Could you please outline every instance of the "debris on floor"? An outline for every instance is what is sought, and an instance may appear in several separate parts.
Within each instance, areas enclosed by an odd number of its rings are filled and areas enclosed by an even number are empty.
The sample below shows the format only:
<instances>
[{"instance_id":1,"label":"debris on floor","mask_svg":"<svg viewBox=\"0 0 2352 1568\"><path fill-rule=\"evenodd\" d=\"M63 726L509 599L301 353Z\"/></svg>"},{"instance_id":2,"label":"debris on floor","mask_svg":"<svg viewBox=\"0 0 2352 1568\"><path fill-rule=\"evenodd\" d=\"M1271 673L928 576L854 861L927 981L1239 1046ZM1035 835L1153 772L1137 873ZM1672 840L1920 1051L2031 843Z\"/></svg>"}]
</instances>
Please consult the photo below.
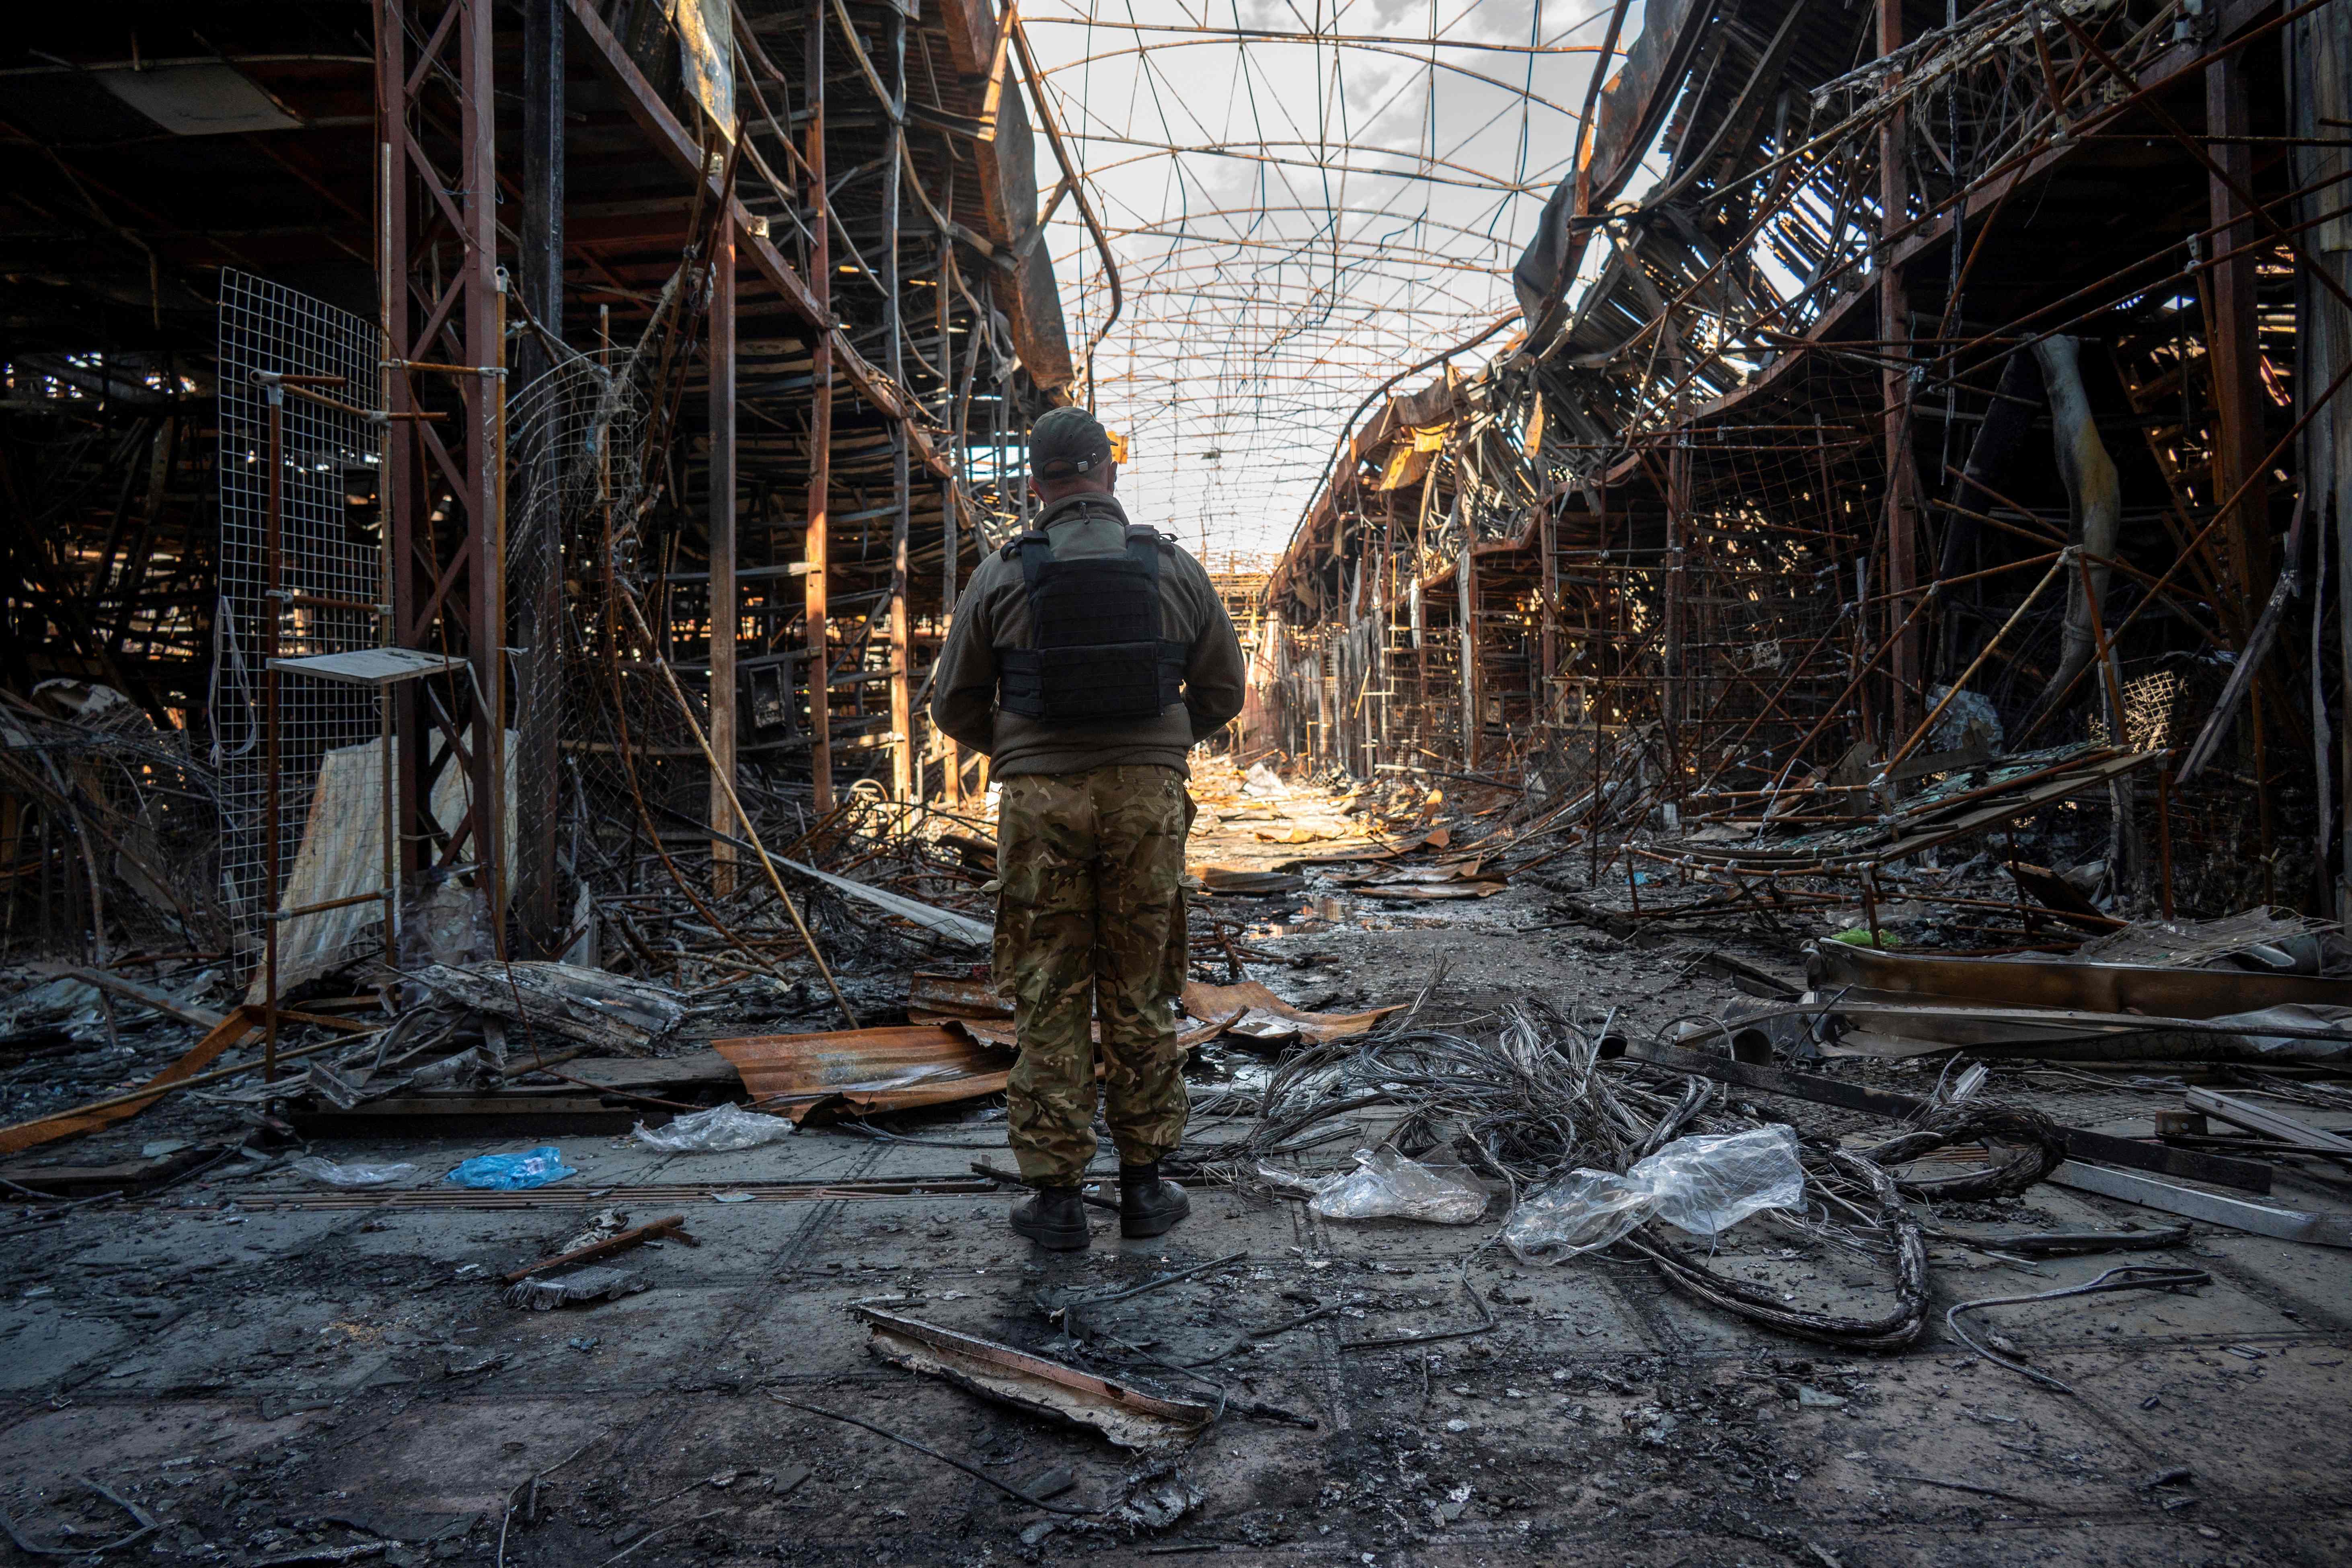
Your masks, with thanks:
<instances>
[{"instance_id":1,"label":"debris on floor","mask_svg":"<svg viewBox=\"0 0 2352 1568\"><path fill-rule=\"evenodd\" d=\"M1095 1430L1118 1447L1150 1452L1182 1447L1214 1417L1213 1408L1197 1402L1155 1397L1015 1348L862 1305L856 1314L870 1327L872 1353L907 1370L940 1376L971 1391Z\"/></svg>"}]
</instances>

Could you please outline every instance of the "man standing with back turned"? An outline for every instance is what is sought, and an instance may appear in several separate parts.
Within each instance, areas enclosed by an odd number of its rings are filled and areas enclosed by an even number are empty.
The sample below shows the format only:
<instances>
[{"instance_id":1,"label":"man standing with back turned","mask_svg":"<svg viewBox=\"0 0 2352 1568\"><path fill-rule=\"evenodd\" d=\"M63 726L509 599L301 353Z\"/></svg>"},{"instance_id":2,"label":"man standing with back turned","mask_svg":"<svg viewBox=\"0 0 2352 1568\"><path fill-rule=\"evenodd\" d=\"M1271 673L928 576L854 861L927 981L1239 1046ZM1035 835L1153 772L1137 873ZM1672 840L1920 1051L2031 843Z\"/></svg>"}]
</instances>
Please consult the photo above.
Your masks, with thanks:
<instances>
[{"instance_id":1,"label":"man standing with back turned","mask_svg":"<svg viewBox=\"0 0 2352 1568\"><path fill-rule=\"evenodd\" d=\"M1107 1121L1120 1161L1120 1226L1125 1237L1157 1237L1185 1217L1190 1201L1158 1164L1180 1142L1189 1110L1174 1019L1188 958L1181 870L1192 807L1186 754L1240 711L1245 671L1235 632L1202 566L1166 535L1129 522L1117 500L1110 439L1089 412L1064 406L1036 420L1030 439L1031 489L1042 505L1033 530L982 561L960 601L940 663L931 717L949 736L989 754L1000 788L998 858L1001 883L992 955L996 986L1014 995L1019 1057L1008 1087L1009 1141L1034 1195L1012 1210L1012 1228L1049 1249L1083 1249L1090 1239L1079 1184L1097 1151L1094 1022L1099 1020Z\"/></svg>"}]
</instances>

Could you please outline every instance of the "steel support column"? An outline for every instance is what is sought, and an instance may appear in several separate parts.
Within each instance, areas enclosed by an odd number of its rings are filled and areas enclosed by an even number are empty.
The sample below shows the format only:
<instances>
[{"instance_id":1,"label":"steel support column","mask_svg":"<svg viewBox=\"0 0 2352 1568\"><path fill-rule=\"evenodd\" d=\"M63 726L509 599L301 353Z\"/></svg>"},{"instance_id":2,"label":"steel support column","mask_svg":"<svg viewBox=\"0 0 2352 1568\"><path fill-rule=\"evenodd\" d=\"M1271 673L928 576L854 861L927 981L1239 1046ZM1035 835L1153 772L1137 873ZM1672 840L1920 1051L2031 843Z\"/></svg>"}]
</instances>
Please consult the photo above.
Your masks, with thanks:
<instances>
[{"instance_id":1,"label":"steel support column","mask_svg":"<svg viewBox=\"0 0 2352 1568\"><path fill-rule=\"evenodd\" d=\"M1906 624L1914 603L1910 596L1917 585L1916 542L1920 510L1919 481L1911 449L1911 373L1892 363L1883 374L1885 434L1887 624L1896 643L1887 665L1892 678L1887 708L1890 733L1908 730L1912 694L1918 682L1917 633ZM1903 278L1893 258L1894 237L1906 220L1908 197L1906 167L1907 110L1897 108L1883 124L1879 133L1880 217L1879 321L1882 351L1891 361L1910 359L1910 306ZM1877 44L1881 56L1892 54L1904 44L1903 0L1877 0Z\"/></svg>"},{"instance_id":2,"label":"steel support column","mask_svg":"<svg viewBox=\"0 0 2352 1568\"><path fill-rule=\"evenodd\" d=\"M909 463L907 425L903 420L892 422L892 570L889 622L889 694L893 733L893 785L895 797L903 802L917 798L920 776L911 693L911 629L908 600L910 534ZM883 156L887 167L882 182L882 281L885 299L885 366L892 384L904 387L904 325L900 296L900 207L906 90L906 16L894 5L884 8L885 50L891 72L889 87L898 102L887 107L890 117Z\"/></svg>"},{"instance_id":3,"label":"steel support column","mask_svg":"<svg viewBox=\"0 0 2352 1568\"><path fill-rule=\"evenodd\" d=\"M515 357L518 384L527 385L553 366L553 357L539 336L563 340L564 282L566 6L563 0L523 0L523 138L522 219L518 231L520 298L537 331L524 333ZM560 769L562 536L551 517L537 519L519 544L515 562L514 641L522 650L516 672L516 773L535 791L555 789ZM530 800L512 826L516 836L516 912L521 948L528 953L550 954L561 940L568 913L561 902L556 854L560 814L551 797ZM528 449L518 458L535 477L526 494L539 490L550 454Z\"/></svg>"},{"instance_id":4,"label":"steel support column","mask_svg":"<svg viewBox=\"0 0 2352 1568\"><path fill-rule=\"evenodd\" d=\"M2254 481L2228 526L2225 548L2232 580L2234 621L2242 637L2268 595L2273 572L2266 488L2258 470L2268 444L2263 433L2264 394L2256 314L2257 226L2228 180L2208 174L2210 220L2216 227L2210 253L2225 258L2208 268L2207 321L2210 336L2209 362L2216 426L2212 479L2216 500L2236 494L2241 485ZM2251 128L2242 53L2232 53L2205 67L2207 121L2209 156L2242 191L2252 189Z\"/></svg>"},{"instance_id":5,"label":"steel support column","mask_svg":"<svg viewBox=\"0 0 2352 1568\"><path fill-rule=\"evenodd\" d=\"M737 759L736 658L740 617L737 578L738 491L736 449L736 237L730 203L715 227L708 333L708 437L709 627L708 738L714 763L709 790L709 822L719 834L740 835L743 830L734 818L731 791ZM731 843L716 836L711 842L714 890L722 896L734 890L736 850Z\"/></svg>"},{"instance_id":6,"label":"steel support column","mask_svg":"<svg viewBox=\"0 0 2352 1568\"><path fill-rule=\"evenodd\" d=\"M389 429L383 489L388 575L399 644L467 658L470 675L447 684L415 682L403 687L398 767L401 860L406 875L470 870L492 909L503 911L503 429L502 279L497 263L492 0L377 0L380 189L379 283L385 342L384 407L398 415L425 401L441 404L452 416L442 426L395 419ZM456 823L436 823L430 805L437 775L450 765L463 770L463 808ZM428 116L425 100L457 98L455 142L435 129L451 120L445 104ZM428 743L428 727L445 742L436 753Z\"/></svg>"},{"instance_id":7,"label":"steel support column","mask_svg":"<svg viewBox=\"0 0 2352 1568\"><path fill-rule=\"evenodd\" d=\"M831 331L821 324L814 335L810 434L811 469L804 543L804 609L814 806L822 813L834 805L829 704L828 593L830 454L833 417L833 347ZM819 323L830 322L832 279L828 224L824 219L827 186L824 115L824 38L828 23L826 0L811 0L805 34L807 207L813 214L809 280Z\"/></svg>"}]
</instances>

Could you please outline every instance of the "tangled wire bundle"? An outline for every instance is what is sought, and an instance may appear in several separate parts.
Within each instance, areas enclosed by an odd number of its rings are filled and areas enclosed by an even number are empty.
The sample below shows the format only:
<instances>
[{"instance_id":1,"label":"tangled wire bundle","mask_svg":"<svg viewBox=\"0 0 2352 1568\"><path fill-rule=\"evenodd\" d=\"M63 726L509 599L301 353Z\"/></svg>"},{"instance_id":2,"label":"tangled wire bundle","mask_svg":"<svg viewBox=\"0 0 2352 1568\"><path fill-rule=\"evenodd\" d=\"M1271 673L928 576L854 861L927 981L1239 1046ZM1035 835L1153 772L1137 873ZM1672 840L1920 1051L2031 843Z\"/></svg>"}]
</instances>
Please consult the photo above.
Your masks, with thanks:
<instances>
[{"instance_id":1,"label":"tangled wire bundle","mask_svg":"<svg viewBox=\"0 0 2352 1568\"><path fill-rule=\"evenodd\" d=\"M1390 1139L1407 1154L1445 1143L1509 1184L1514 1197L1578 1167L1620 1172L1685 1133L1731 1133L1768 1124L1759 1109L1730 1098L1724 1085L1631 1059L1602 1059L1609 1019L1582 1025L1539 1000L1510 1005L1493 1038L1414 1025L1418 1003L1400 1028L1299 1052L1267 1081L1260 1120L1227 1173L1245 1181L1259 1160L1328 1121L1378 1105L1407 1111ZM1958 1200L2016 1194L2046 1176L2065 1155L2055 1124L2034 1111L2011 1106L1939 1106L1916 1128L1864 1151L1816 1142L1801 1146L1810 1200L1805 1215L1775 1215L1776 1221L1821 1240L1891 1261L1896 1301L1885 1314L1867 1319L1791 1308L1773 1289L1717 1272L1652 1221L1618 1245L1646 1260L1675 1289L1786 1334L1860 1349L1895 1350L1918 1337L1928 1315L1925 1234L1904 1199ZM1890 1171L1945 1147L1975 1143L2004 1152L1989 1167L1943 1178L1895 1177Z\"/></svg>"}]
</instances>

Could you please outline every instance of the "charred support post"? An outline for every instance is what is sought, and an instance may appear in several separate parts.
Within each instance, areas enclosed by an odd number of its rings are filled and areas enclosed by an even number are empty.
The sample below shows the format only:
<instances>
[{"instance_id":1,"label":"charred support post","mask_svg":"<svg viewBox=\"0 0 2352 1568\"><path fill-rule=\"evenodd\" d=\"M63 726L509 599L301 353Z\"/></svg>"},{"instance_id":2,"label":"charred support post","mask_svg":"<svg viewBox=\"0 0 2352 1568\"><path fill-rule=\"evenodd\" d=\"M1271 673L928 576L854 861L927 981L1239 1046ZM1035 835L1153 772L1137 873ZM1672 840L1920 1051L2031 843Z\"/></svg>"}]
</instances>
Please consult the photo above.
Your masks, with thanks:
<instances>
[{"instance_id":1,"label":"charred support post","mask_svg":"<svg viewBox=\"0 0 2352 1568\"><path fill-rule=\"evenodd\" d=\"M2216 424L2213 481L2219 496L2232 496L2247 487L2223 540L2232 591L2224 623L2244 645L2273 582L2273 563L2263 458L2269 444L2262 426L2265 402L2256 316L2257 226L2238 192L2252 189L2251 121L2242 54L2231 54L2210 63L2205 71L2209 173L2209 216L2215 229L2207 290L2208 357ZM2275 899L2273 837L2263 688L2259 674L2250 698L2247 731L2251 742L2266 902Z\"/></svg>"},{"instance_id":2,"label":"charred support post","mask_svg":"<svg viewBox=\"0 0 2352 1568\"><path fill-rule=\"evenodd\" d=\"M1689 709L1686 663L1689 582L1685 532L1689 506L1690 456L1687 434L1678 437L1667 458L1662 667L1663 679L1659 703L1667 763L1675 771L1671 793L1679 804L1685 776L1682 761L1686 743L1681 729Z\"/></svg>"},{"instance_id":3,"label":"charred support post","mask_svg":"<svg viewBox=\"0 0 2352 1568\"><path fill-rule=\"evenodd\" d=\"M834 808L830 720L827 588L830 468L833 412L830 226L824 219L827 199L824 108L824 36L828 25L825 0L811 0L805 34L804 77L808 119L803 156L807 171L807 207L813 213L809 286L818 307L813 332L812 404L810 427L810 479L804 545L804 626L814 810L822 814Z\"/></svg>"},{"instance_id":4,"label":"charred support post","mask_svg":"<svg viewBox=\"0 0 2352 1568\"><path fill-rule=\"evenodd\" d=\"M1917 584L1916 545L1919 503L1918 476L1912 457L1909 411L1912 390L1909 371L1890 367L1883 375L1886 482L1886 587L1888 624L1899 626L1913 605L1911 596ZM1905 153L1907 142L1907 111L1899 108L1887 119L1879 134L1881 271L1879 291L1882 351L1891 358L1909 359L1910 315L1906 288L1892 257L1894 237L1905 222L1908 195ZM1907 629L1894 632L1888 731L1908 729L1910 694L1918 684L1917 633ZM1881 56L1893 54L1905 42L1902 0L1877 0L1877 41Z\"/></svg>"},{"instance_id":5,"label":"charred support post","mask_svg":"<svg viewBox=\"0 0 2352 1568\"><path fill-rule=\"evenodd\" d=\"M415 521L420 514L418 471L420 438L409 416L417 410L404 361L412 355L406 275L409 262L407 155L402 129L406 112L405 6L393 2L378 11L376 102L378 106L376 250L380 331L386 353L380 376L381 405L387 412L378 506L383 549L378 594L390 616L383 639L389 646L414 644L409 633L414 606ZM402 681L385 690L383 753L391 785L386 828L387 887L400 888L427 863L426 837L414 829L424 792L421 777L424 683ZM396 962L395 932L388 932L387 963Z\"/></svg>"},{"instance_id":6,"label":"charred support post","mask_svg":"<svg viewBox=\"0 0 2352 1568\"><path fill-rule=\"evenodd\" d=\"M2207 295L2211 389L2217 423L2213 480L2217 497L2230 497L2251 479L2254 486L2240 503L2227 531L2225 548L2234 591L2231 617L2237 636L2244 637L2269 592L2272 572L2268 509L2259 465L2267 446L2262 425L2264 402L2256 319L2257 231L2245 205L2220 175L2208 175L2209 216L2216 229L2209 253L2222 258L2209 267ZM2210 157L2242 191L2252 188L2251 127L2242 56L2235 52L2206 66L2205 87Z\"/></svg>"},{"instance_id":7,"label":"charred support post","mask_svg":"<svg viewBox=\"0 0 2352 1568\"><path fill-rule=\"evenodd\" d=\"M501 760L505 750L504 723L502 463L504 279L497 266L494 57L494 13L491 0L459 0L465 13L457 26L463 40L461 138L464 146L466 245L463 266L469 374L461 373L470 436L465 506L469 524L464 549L471 552L467 603L469 617L467 651L472 668L473 754L468 784L476 886L487 898L491 930L504 931L504 827Z\"/></svg>"},{"instance_id":8,"label":"charred support post","mask_svg":"<svg viewBox=\"0 0 2352 1568\"><path fill-rule=\"evenodd\" d=\"M380 0L376 41L380 116L379 299L383 300L388 427L383 504L397 644L464 655L472 668L446 690L438 766L430 765L423 682L403 689L398 776L402 864L411 879L429 867L436 840L443 869L470 868L501 932L504 914L503 546L503 279L497 264L494 44L491 0L455 0L430 24L413 15L410 0ZM443 106L425 101L442 93L458 98L453 194L424 185L437 177L410 153L430 121L447 123ZM434 428L400 416L415 409L415 380L429 376L462 398L463 413L445 426L456 439L446 447ZM444 834L430 807L438 768L459 767L466 776L464 825ZM458 222L421 234L410 222L412 205L425 200L444 213L457 195ZM439 533L422 526L444 494L454 501L463 524ZM408 57L410 39L425 40L419 59ZM440 325L430 337L419 331L428 320Z\"/></svg>"},{"instance_id":9,"label":"charred support post","mask_svg":"<svg viewBox=\"0 0 2352 1568\"><path fill-rule=\"evenodd\" d=\"M1474 771L1478 767L1481 724L1479 682L1480 625L1477 605L1478 592L1466 495L1462 501L1465 533L1456 568L1460 625L1458 630L1462 751L1465 771Z\"/></svg>"},{"instance_id":10,"label":"charred support post","mask_svg":"<svg viewBox=\"0 0 2352 1568\"><path fill-rule=\"evenodd\" d=\"M268 388L268 472L264 547L266 580L263 638L265 782L263 848L265 910L264 1080L274 1083L278 1069L278 987L281 888L281 720L282 674L277 664L285 600L283 583L283 515L284 510L283 386L273 382ZM97 944L103 943L103 920L93 920Z\"/></svg>"},{"instance_id":11,"label":"charred support post","mask_svg":"<svg viewBox=\"0 0 2352 1568\"><path fill-rule=\"evenodd\" d=\"M2339 180L2352 166L2352 152L2342 147L2343 128L2352 121L2352 0L2336 0L2298 21L2281 54L2288 79L2292 134L2307 142L2292 152L2291 188L2306 192L2297 218L2316 223L2309 247L2315 268L2352 289L2352 216L2342 215ZM2312 416L2301 452L2301 470L2314 519L2333 521L2333 535L2320 530L2317 578L2333 576L2339 607L2352 581L2352 418L2332 401ZM2352 778L2352 714L2339 702L2331 730L2328 707L2320 692L2312 703L2322 875L2339 922L2352 916L2352 812L2334 816ZM2352 354L2352 308L2315 279L2300 279L2296 329L2298 413L2311 415L2313 397ZM2338 680L2352 679L2352 616L2338 610ZM2311 663L2315 689L2330 660L2315 640ZM2315 632L2325 629L2325 607L2315 596L2312 620Z\"/></svg>"},{"instance_id":12,"label":"charred support post","mask_svg":"<svg viewBox=\"0 0 2352 1568\"><path fill-rule=\"evenodd\" d=\"M565 5L562 0L523 0L523 144L522 220L519 229L520 297L529 319L550 338L562 339L565 189ZM554 782L560 767L562 540L551 518L541 518L522 542L530 558L514 563L524 597L516 606L516 642L524 650L517 672L516 770L522 780ZM516 823L516 906L524 952L545 955L560 939L563 921L556 865L558 811L534 808ZM526 333L517 357L517 378L526 386L552 366L537 333ZM535 468L550 460L544 451L529 451L521 458Z\"/></svg>"},{"instance_id":13,"label":"charred support post","mask_svg":"<svg viewBox=\"0 0 2352 1568\"><path fill-rule=\"evenodd\" d=\"M1558 709L1557 675L1558 609L1559 595L1559 565L1555 533L1558 502L1547 499L1538 509L1538 540L1541 556L1541 616L1538 669L1533 686L1538 705L1535 716L1548 750L1551 742Z\"/></svg>"},{"instance_id":14,"label":"charred support post","mask_svg":"<svg viewBox=\"0 0 2352 1568\"><path fill-rule=\"evenodd\" d=\"M906 420L892 421L892 568L889 626L889 688L893 743L894 798L906 803L918 797L920 773L911 696L911 631L909 607L909 462ZM886 368L893 385L904 387L904 322L901 300L899 225L904 140L906 16L894 5L884 7L884 23L891 91L898 101L886 107L890 118L883 156L888 168L882 184L882 280L885 301Z\"/></svg>"},{"instance_id":15,"label":"charred support post","mask_svg":"<svg viewBox=\"0 0 2352 1568\"><path fill-rule=\"evenodd\" d=\"M478 668L487 668L488 679L477 686L477 701L488 690L488 714L478 712L476 731L487 762L487 784L477 793L477 886L487 888L494 947L500 957L511 956L505 933L512 896L509 863L512 826L506 809L512 757L509 743L507 645L507 437L509 370L504 358L509 298L507 274L499 268L489 297L492 321L487 341L491 361L479 368L480 395L486 405L484 453L492 493L484 514L488 525L477 538Z\"/></svg>"},{"instance_id":16,"label":"charred support post","mask_svg":"<svg viewBox=\"0 0 2352 1568\"><path fill-rule=\"evenodd\" d=\"M722 896L734 890L736 851L728 837L738 833L731 792L737 756L736 654L740 619L737 576L736 346L736 235L730 203L716 225L713 245L708 356L709 446L709 634L708 737L713 756L709 802L714 890Z\"/></svg>"}]
</instances>

